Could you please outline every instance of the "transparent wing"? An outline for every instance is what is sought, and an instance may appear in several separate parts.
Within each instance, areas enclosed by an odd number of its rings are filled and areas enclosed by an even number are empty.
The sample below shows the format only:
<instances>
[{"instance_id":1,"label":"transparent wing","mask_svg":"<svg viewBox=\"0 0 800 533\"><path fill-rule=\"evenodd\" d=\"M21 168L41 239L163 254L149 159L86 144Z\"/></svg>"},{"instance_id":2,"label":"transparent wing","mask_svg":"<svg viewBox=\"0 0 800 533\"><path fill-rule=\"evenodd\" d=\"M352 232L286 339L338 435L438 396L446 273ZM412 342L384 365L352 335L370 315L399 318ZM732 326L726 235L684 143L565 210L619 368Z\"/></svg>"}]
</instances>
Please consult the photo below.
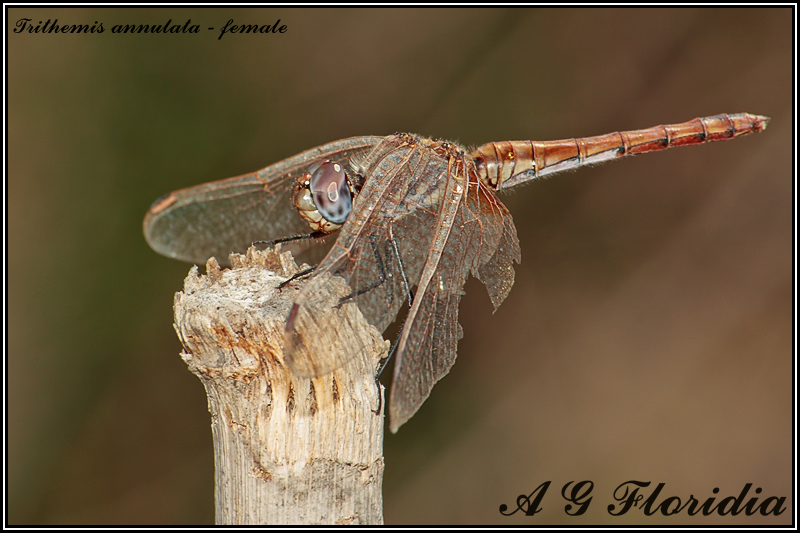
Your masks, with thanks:
<instances>
[{"instance_id":1,"label":"transparent wing","mask_svg":"<svg viewBox=\"0 0 800 533\"><path fill-rule=\"evenodd\" d=\"M144 233L147 241L154 250L166 256L194 263L203 263L213 255L223 264L231 252L243 253L255 240L272 240L297 234L309 233L309 227L298 215L291 201L291 192L297 177L305 173L312 165L328 160L337 161L353 173L352 160L363 157L384 138L368 136L344 139L317 147L253 173L176 191L156 201L151 207L144 220Z\"/></svg>"},{"instance_id":2,"label":"transparent wing","mask_svg":"<svg viewBox=\"0 0 800 533\"><path fill-rule=\"evenodd\" d=\"M403 328L397 350L389 409L392 432L396 432L400 426L413 416L427 398L436 382L447 374L455 361L457 343L463 335L458 319L458 308L464 285L470 272L484 282L495 309L502 303L513 285L514 277L513 261L519 262L521 256L515 228L511 216L496 196L479 182L474 172L470 172L469 186L463 199L457 193L457 185L449 193L447 203L458 201L458 208L454 219L444 235L448 220L445 213L439 217L439 232L446 243L438 257L434 246L430 253L412 306ZM459 183L451 177L451 183Z\"/></svg>"}]
</instances>

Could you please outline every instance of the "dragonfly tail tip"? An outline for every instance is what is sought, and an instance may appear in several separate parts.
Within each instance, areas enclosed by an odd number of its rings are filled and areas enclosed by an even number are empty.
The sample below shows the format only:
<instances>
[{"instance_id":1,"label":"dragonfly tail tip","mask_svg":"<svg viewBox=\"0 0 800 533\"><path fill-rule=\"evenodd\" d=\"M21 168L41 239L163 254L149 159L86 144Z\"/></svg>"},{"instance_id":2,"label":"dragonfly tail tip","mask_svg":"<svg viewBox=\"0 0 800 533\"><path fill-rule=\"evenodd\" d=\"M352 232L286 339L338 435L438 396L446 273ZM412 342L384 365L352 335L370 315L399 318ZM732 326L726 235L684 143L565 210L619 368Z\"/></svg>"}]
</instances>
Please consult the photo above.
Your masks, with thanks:
<instances>
[{"instance_id":1,"label":"dragonfly tail tip","mask_svg":"<svg viewBox=\"0 0 800 533\"><path fill-rule=\"evenodd\" d=\"M765 130L767 126L770 121L770 117L758 115L750 115L755 131L761 131Z\"/></svg>"}]
</instances>

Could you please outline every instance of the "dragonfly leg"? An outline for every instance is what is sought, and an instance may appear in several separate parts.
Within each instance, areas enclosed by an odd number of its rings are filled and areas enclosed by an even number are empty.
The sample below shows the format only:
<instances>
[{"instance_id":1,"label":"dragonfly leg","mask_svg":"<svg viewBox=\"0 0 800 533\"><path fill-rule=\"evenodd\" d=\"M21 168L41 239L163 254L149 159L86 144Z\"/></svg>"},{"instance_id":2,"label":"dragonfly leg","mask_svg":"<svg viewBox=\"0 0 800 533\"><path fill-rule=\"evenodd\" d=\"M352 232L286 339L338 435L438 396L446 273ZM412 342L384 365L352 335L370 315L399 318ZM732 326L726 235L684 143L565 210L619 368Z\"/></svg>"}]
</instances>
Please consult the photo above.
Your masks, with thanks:
<instances>
[{"instance_id":1,"label":"dragonfly leg","mask_svg":"<svg viewBox=\"0 0 800 533\"><path fill-rule=\"evenodd\" d=\"M394 354L396 350L399 343L399 335L393 344L393 345L389 353L381 365L375 377L375 384L378 389L378 393L379 403L377 409L372 412L375 414L380 414L381 409L382 405L382 399L380 387L380 378L382 374L388 365Z\"/></svg>"},{"instance_id":2,"label":"dragonfly leg","mask_svg":"<svg viewBox=\"0 0 800 533\"><path fill-rule=\"evenodd\" d=\"M371 245L375 259L379 274L376 282L344 297L340 299L339 307L348 301L368 292L383 284L387 280L386 271L383 260L379 251L373 243ZM392 247L392 252L398 264L404 291L408 300L410 309L413 302L413 293L407 276L405 267L394 237L391 223L389 229L390 240ZM390 291L390 297L394 291Z\"/></svg>"},{"instance_id":3,"label":"dragonfly leg","mask_svg":"<svg viewBox=\"0 0 800 533\"><path fill-rule=\"evenodd\" d=\"M293 281L297 279L308 275L314 272L317 266L312 266L297 273L293 275L285 281L279 284L277 288L280 290L282 289Z\"/></svg>"},{"instance_id":4,"label":"dragonfly leg","mask_svg":"<svg viewBox=\"0 0 800 533\"><path fill-rule=\"evenodd\" d=\"M376 375L376 381L379 380L383 373L387 367L395 352L399 343L399 337L395 340L391 349L389 353L382 363Z\"/></svg>"},{"instance_id":5,"label":"dragonfly leg","mask_svg":"<svg viewBox=\"0 0 800 533\"><path fill-rule=\"evenodd\" d=\"M260 240L250 243L253 245L261 245L274 246L277 244L310 239L320 238L329 234L321 231L316 231L308 234L299 234L273 240Z\"/></svg>"},{"instance_id":6,"label":"dragonfly leg","mask_svg":"<svg viewBox=\"0 0 800 533\"><path fill-rule=\"evenodd\" d=\"M366 287L364 287L341 298L336 307L339 308L348 301L356 298L382 285L386 280L386 276L384 264L380 254L374 243L369 244L372 249L379 274L378 275L378 280Z\"/></svg>"},{"instance_id":7,"label":"dragonfly leg","mask_svg":"<svg viewBox=\"0 0 800 533\"><path fill-rule=\"evenodd\" d=\"M379 414L382 406L381 399L382 397L380 393L380 378L395 354L398 346L401 334L398 334L387 356L383 361L375 376L375 382L378 389L379 404L377 410L373 411L374 414ZM402 332L402 327L400 331Z\"/></svg>"},{"instance_id":8,"label":"dragonfly leg","mask_svg":"<svg viewBox=\"0 0 800 533\"><path fill-rule=\"evenodd\" d=\"M393 226L391 222L389 225L390 242L391 242L395 257L397 259L405 291L408 298L409 306L409 310L412 306L413 300L413 295L403 262L393 232Z\"/></svg>"},{"instance_id":9,"label":"dragonfly leg","mask_svg":"<svg viewBox=\"0 0 800 533\"><path fill-rule=\"evenodd\" d=\"M382 404L381 385L379 379L379 377L375 377L375 385L377 389L379 402L376 410L372 410L373 414L378 415L381 413Z\"/></svg>"},{"instance_id":10,"label":"dragonfly leg","mask_svg":"<svg viewBox=\"0 0 800 533\"><path fill-rule=\"evenodd\" d=\"M309 234L300 234L273 240L259 240L251 243L253 246L265 244L269 247L278 244L310 239L320 238L326 236L327 234L321 231L316 231ZM317 267L310 267L295 274L285 281L278 285L278 290L282 289L296 279L303 277L313 272Z\"/></svg>"},{"instance_id":11,"label":"dragonfly leg","mask_svg":"<svg viewBox=\"0 0 800 533\"><path fill-rule=\"evenodd\" d=\"M410 309L413 305L414 295L409 283L402 259L399 252L396 241L393 234L392 226L390 224L389 230L393 251L398 262L404 287L408 300ZM399 343L400 335L394 341L392 348L389 353L382 363L375 377L375 381L378 388L379 398L379 404L377 409L374 413L379 415L382 405L381 400L379 380L395 353Z\"/></svg>"}]
</instances>

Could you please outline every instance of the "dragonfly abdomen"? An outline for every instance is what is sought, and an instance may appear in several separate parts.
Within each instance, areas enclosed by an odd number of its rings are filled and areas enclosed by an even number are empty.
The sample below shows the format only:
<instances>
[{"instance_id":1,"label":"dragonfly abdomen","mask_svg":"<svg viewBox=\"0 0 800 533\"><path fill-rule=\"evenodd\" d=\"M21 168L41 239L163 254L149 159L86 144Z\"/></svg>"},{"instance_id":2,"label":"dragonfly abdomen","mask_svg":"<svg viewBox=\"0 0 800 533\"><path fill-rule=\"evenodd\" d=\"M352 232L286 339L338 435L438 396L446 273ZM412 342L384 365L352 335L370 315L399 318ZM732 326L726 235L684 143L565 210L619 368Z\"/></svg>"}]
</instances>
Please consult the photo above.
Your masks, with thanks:
<instances>
[{"instance_id":1,"label":"dragonfly abdomen","mask_svg":"<svg viewBox=\"0 0 800 533\"><path fill-rule=\"evenodd\" d=\"M676 146L685 146L729 139L764 130L770 118L762 116L740 113L698 118L679 124L661 125L645 129L611 133L599 136L551 141L508 141L487 143L472 153L481 180L487 185L497 189L508 188L536 178L629 155L659 151Z\"/></svg>"}]
</instances>

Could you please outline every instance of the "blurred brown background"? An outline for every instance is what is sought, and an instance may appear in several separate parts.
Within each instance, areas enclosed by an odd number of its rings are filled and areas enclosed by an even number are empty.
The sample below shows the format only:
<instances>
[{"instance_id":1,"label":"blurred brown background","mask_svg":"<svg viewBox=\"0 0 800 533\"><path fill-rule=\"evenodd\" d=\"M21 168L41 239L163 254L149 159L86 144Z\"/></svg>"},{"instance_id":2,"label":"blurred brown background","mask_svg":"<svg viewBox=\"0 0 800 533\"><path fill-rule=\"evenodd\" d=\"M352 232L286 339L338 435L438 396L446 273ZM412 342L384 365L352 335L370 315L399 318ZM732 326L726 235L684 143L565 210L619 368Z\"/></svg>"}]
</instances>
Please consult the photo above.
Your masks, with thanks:
<instances>
[{"instance_id":1,"label":"blurred brown background","mask_svg":"<svg viewBox=\"0 0 800 533\"><path fill-rule=\"evenodd\" d=\"M8 516L9 524L209 524L213 522L212 443L204 390L180 359L170 306L190 266L158 256L146 246L140 226L150 202L171 190L252 171L319 144L347 136L407 131L477 145L491 140L563 138L645 127L725 112L751 112L773 117L767 132L745 138L623 160L532 184L503 197L517 224L523 255L512 294L495 315L482 285L469 281L459 316L465 331L457 363L416 417L385 442L385 517L387 524L789 524L792 516L792 13L790 9L359 10L10 9L7 32L21 18L72 24L102 22L106 32L93 35L8 34L9 181ZM666 484L662 496L737 496L746 482L787 500L782 516L645 516L636 508L621 518L607 514L615 486L632 479ZM287 24L286 34L252 35L114 35L114 24L194 23L220 28L231 17L236 23ZM594 501L584 516L568 517L559 493L565 482L592 479ZM548 480L553 481L539 515L503 517L497 509Z\"/></svg>"}]
</instances>

